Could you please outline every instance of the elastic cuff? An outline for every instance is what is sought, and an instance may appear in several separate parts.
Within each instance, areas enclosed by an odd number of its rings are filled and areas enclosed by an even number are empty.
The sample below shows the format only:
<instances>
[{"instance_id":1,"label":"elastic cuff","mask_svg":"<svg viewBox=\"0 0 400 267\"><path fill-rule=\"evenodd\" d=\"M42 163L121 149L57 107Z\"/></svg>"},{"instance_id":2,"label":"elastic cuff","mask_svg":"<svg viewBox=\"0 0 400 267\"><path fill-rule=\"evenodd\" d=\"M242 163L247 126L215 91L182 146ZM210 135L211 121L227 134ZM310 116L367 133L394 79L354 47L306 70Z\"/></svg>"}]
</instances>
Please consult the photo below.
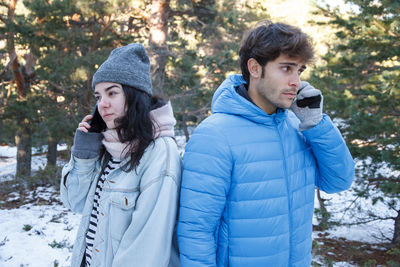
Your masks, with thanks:
<instances>
[{"instance_id":1,"label":"elastic cuff","mask_svg":"<svg viewBox=\"0 0 400 267\"><path fill-rule=\"evenodd\" d=\"M318 124L322 119L322 116L320 116L313 118L309 118L305 121L300 123L299 128L300 131L307 130L312 128Z\"/></svg>"}]
</instances>

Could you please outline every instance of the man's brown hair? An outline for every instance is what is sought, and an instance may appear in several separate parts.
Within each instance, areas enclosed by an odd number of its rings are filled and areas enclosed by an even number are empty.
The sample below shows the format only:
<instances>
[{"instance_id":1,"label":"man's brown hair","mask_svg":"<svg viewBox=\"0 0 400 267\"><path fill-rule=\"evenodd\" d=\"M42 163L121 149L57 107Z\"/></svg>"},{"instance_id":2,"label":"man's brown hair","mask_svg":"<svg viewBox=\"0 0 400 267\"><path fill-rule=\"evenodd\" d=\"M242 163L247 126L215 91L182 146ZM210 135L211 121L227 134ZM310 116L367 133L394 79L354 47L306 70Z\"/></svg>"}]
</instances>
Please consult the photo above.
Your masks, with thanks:
<instances>
[{"instance_id":1,"label":"man's brown hair","mask_svg":"<svg viewBox=\"0 0 400 267\"><path fill-rule=\"evenodd\" d=\"M254 58L262 67L262 78L264 75L264 67L269 61L273 61L282 54L284 54L291 58L300 59L303 63L308 63L314 59L314 51L311 38L306 34L302 32L299 28L283 23L273 23L268 20L264 20L257 23L255 27L244 34L239 52L241 69L244 80L249 84L250 74L248 68L247 63L250 58Z\"/></svg>"}]
</instances>

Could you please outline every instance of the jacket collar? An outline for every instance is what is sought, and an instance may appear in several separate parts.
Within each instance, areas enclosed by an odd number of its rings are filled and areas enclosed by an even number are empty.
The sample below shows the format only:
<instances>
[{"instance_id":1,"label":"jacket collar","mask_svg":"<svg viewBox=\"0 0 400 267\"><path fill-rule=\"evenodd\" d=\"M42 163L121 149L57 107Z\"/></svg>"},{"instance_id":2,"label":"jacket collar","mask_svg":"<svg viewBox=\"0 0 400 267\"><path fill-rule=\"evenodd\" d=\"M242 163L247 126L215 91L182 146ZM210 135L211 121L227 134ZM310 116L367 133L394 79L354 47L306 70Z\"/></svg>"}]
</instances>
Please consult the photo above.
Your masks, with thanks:
<instances>
[{"instance_id":1,"label":"jacket collar","mask_svg":"<svg viewBox=\"0 0 400 267\"><path fill-rule=\"evenodd\" d=\"M237 93L236 88L245 82L241 75L230 75L218 88L213 96L211 109L213 113L222 113L234 115L243 117L256 123L262 124L271 125L282 122L286 118L288 113L287 109L282 109L278 108L276 113L270 115L266 113L260 108Z\"/></svg>"}]
</instances>

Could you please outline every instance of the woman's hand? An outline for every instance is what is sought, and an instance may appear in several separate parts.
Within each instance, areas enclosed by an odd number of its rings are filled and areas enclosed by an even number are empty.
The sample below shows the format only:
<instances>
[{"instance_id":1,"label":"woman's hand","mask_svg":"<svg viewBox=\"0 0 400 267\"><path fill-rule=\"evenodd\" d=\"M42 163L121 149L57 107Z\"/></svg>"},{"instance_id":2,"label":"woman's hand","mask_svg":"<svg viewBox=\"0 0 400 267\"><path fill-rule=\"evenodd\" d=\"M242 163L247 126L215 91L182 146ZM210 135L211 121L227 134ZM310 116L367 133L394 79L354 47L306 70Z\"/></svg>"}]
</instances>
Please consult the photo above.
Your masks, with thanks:
<instances>
[{"instance_id":1,"label":"woman's hand","mask_svg":"<svg viewBox=\"0 0 400 267\"><path fill-rule=\"evenodd\" d=\"M92 128L91 127L89 124L89 122L93 117L92 115L88 115L83 118L83 119L79 124L77 129L83 132L88 133L88 129Z\"/></svg>"}]
</instances>

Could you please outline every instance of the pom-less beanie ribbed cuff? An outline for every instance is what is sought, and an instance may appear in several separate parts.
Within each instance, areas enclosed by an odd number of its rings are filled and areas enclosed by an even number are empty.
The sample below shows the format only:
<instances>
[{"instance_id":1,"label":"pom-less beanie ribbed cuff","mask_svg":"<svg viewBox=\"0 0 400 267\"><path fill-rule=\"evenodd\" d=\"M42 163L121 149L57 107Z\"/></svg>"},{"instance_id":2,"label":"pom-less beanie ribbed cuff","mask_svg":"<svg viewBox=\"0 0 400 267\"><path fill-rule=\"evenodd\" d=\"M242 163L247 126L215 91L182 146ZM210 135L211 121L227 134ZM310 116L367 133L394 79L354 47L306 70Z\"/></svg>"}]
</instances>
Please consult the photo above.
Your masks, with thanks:
<instances>
[{"instance_id":1,"label":"pom-less beanie ribbed cuff","mask_svg":"<svg viewBox=\"0 0 400 267\"><path fill-rule=\"evenodd\" d=\"M113 50L107 60L101 65L93 76L92 87L94 90L95 85L102 82L113 82L133 87L152 95L150 71L150 62L143 45L137 43L133 43L126 46L120 47Z\"/></svg>"}]
</instances>

